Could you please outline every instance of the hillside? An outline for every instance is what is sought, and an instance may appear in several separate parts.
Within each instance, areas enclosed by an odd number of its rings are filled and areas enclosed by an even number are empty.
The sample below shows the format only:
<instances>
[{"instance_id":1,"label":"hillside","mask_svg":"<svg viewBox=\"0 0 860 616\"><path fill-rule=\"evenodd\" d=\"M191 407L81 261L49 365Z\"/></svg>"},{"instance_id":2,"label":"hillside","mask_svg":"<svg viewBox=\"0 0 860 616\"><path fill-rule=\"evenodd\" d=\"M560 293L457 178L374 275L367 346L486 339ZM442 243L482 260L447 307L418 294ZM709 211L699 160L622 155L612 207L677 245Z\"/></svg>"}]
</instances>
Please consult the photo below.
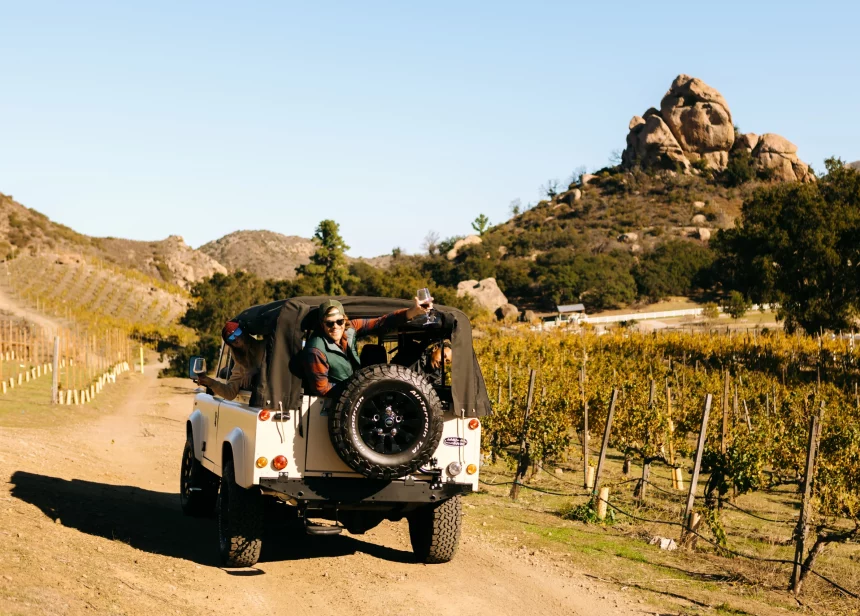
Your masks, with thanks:
<instances>
[{"instance_id":1,"label":"hillside","mask_svg":"<svg viewBox=\"0 0 860 616\"><path fill-rule=\"evenodd\" d=\"M311 240L296 236L288 236L265 230L249 231L234 232L201 246L198 250L224 266L231 271L244 270L266 279L293 279L296 275L296 267L308 263L316 248Z\"/></svg>"},{"instance_id":2,"label":"hillside","mask_svg":"<svg viewBox=\"0 0 860 616\"><path fill-rule=\"evenodd\" d=\"M187 308L189 297L179 289L153 280L138 272L109 265L101 261L76 255L24 254L6 262L4 282L10 292L42 313L78 323L106 325L140 333L156 332L162 335L182 331L174 325Z\"/></svg>"},{"instance_id":3,"label":"hillside","mask_svg":"<svg viewBox=\"0 0 860 616\"><path fill-rule=\"evenodd\" d=\"M291 280L296 277L296 268L307 263L316 250L316 246L312 240L296 236L289 236L266 230L256 231L237 231L201 246L198 250L224 266L230 271L246 271L264 279ZM391 258L390 254L371 258L347 258L350 263L363 262L375 267L385 269L390 265Z\"/></svg>"},{"instance_id":4,"label":"hillside","mask_svg":"<svg viewBox=\"0 0 860 616\"><path fill-rule=\"evenodd\" d=\"M171 236L164 240L148 242L113 238L99 238L86 236L51 220L41 213L23 206L11 197L0 193L0 257L26 254L35 255L47 253L85 256L123 268L137 271L149 277L187 289L191 284L216 272L226 273L224 266L202 253L191 248L178 236Z\"/></svg>"}]
</instances>

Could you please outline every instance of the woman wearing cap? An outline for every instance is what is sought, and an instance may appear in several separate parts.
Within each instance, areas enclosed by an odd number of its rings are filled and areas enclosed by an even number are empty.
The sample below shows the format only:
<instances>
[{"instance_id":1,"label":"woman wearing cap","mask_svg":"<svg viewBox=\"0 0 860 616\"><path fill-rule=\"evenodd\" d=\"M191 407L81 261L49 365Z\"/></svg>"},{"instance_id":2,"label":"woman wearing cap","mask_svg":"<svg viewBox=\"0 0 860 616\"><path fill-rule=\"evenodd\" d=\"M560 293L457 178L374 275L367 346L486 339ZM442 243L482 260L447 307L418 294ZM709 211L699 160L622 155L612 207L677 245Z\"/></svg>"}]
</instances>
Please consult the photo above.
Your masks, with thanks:
<instances>
[{"instance_id":1,"label":"woman wearing cap","mask_svg":"<svg viewBox=\"0 0 860 616\"><path fill-rule=\"evenodd\" d=\"M309 338L305 346L303 359L308 384L312 395L325 396L338 384L348 379L360 365L356 342L358 338L394 328L422 314L427 314L432 308L432 302L426 307L419 305L419 301L416 297L414 306L396 311L377 318L348 320L342 304L336 300L328 300L319 306L319 327Z\"/></svg>"},{"instance_id":2,"label":"woman wearing cap","mask_svg":"<svg viewBox=\"0 0 860 616\"><path fill-rule=\"evenodd\" d=\"M211 389L214 394L226 400L233 400L238 395L239 391L249 389L253 378L260 368L263 360L265 344L245 333L236 321L228 321L222 329L222 339L230 347L233 360L233 367L227 382L222 383L205 375L199 375L197 382Z\"/></svg>"}]
</instances>

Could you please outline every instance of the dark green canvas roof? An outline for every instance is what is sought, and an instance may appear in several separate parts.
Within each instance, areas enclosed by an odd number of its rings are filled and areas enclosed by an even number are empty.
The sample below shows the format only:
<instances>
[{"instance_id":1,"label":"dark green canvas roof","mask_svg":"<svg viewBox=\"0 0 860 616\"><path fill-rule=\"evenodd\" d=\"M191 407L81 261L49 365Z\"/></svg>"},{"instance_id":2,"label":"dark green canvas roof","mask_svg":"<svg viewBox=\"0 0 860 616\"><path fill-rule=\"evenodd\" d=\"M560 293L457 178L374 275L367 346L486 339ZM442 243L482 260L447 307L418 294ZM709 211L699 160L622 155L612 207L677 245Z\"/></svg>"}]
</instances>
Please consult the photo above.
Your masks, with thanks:
<instances>
[{"instance_id":1,"label":"dark green canvas roof","mask_svg":"<svg viewBox=\"0 0 860 616\"><path fill-rule=\"evenodd\" d=\"M235 318L248 333L269 337L267 366L262 375L261 390L263 404L269 408L299 409L301 404L302 374L299 359L302 349L302 341L306 332L315 328L318 322L317 307L329 296L307 296L278 301L249 308ZM491 413L491 406L482 375L472 346L471 325L467 316L455 308L438 305L434 306L442 320L441 328L450 336L453 356L452 387L453 410L465 412L466 416L484 416ZM400 309L412 307L413 301L373 297L334 297L342 303L349 318L374 318ZM416 331L423 329L420 324L415 324Z\"/></svg>"}]
</instances>

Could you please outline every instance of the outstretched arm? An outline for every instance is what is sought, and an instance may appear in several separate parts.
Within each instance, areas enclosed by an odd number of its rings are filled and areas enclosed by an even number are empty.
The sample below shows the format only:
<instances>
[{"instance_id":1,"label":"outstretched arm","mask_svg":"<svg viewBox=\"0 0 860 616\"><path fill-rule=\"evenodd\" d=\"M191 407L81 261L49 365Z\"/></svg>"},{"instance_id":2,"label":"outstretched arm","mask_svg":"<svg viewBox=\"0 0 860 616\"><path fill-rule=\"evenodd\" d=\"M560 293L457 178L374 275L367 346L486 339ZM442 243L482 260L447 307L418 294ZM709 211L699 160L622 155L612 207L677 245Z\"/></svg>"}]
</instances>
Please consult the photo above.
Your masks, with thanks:
<instances>
[{"instance_id":1,"label":"outstretched arm","mask_svg":"<svg viewBox=\"0 0 860 616\"><path fill-rule=\"evenodd\" d=\"M407 309L403 309L372 319L357 319L350 321L356 332L356 337L366 336L372 334L386 331L403 324L412 319L422 314L427 314L432 308L432 301L427 308L423 308L419 303L418 299L414 297L414 305Z\"/></svg>"}]
</instances>

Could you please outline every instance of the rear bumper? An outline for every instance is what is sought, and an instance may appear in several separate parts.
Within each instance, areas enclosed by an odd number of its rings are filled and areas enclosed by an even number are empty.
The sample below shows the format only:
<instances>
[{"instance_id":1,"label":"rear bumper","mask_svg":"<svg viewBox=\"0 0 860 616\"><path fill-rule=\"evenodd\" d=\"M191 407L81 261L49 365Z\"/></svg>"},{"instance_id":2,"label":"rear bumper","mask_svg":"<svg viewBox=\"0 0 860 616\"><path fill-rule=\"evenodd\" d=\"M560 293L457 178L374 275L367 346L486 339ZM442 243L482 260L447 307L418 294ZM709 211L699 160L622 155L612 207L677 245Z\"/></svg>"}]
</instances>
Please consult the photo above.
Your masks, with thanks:
<instances>
[{"instance_id":1,"label":"rear bumper","mask_svg":"<svg viewBox=\"0 0 860 616\"><path fill-rule=\"evenodd\" d=\"M260 487L268 491L275 492L299 501L329 502L342 504L365 503L425 503L442 501L457 495L472 493L472 484L446 483L433 484L428 481L401 479L390 481L366 479L312 477L291 479L284 478L264 478L260 480Z\"/></svg>"}]
</instances>

